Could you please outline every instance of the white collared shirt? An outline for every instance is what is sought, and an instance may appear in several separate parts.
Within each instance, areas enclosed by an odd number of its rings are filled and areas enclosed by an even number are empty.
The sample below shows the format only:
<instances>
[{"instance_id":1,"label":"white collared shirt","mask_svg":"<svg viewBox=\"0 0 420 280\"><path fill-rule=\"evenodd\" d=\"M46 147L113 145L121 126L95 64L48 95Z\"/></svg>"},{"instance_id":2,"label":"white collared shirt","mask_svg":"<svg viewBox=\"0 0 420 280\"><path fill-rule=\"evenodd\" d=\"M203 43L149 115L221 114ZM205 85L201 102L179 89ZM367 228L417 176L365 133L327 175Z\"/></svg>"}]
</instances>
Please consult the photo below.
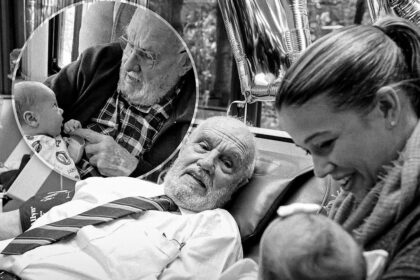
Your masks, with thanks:
<instances>
[{"instance_id":1,"label":"white collared shirt","mask_svg":"<svg viewBox=\"0 0 420 280\"><path fill-rule=\"evenodd\" d=\"M61 241L51 245L39 247L19 256L0 256L0 269L11 271L23 279L169 279L217 279L223 271L243 256L239 231L233 217L225 210L217 209L188 215L183 211L182 215L167 212L151 211L119 219L103 225L83 227L76 236L68 241ZM75 196L72 201L55 207L34 223L34 227L78 214L96 206L126 196L140 195L148 197L164 194L162 186L132 178L118 177L114 178L91 178L77 183ZM0 249L5 247L9 241L1 241Z\"/></svg>"}]
</instances>

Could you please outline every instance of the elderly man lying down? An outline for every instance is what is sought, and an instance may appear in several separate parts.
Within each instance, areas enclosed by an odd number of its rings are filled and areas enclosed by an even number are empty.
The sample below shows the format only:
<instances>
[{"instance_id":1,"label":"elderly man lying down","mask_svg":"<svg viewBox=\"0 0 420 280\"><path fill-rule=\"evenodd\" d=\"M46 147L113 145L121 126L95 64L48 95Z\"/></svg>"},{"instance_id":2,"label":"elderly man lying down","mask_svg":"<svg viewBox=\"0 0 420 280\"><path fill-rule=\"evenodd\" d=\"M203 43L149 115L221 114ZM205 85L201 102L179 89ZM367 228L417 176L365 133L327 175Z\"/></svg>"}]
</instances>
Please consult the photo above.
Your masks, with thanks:
<instances>
[{"instance_id":1,"label":"elderly man lying down","mask_svg":"<svg viewBox=\"0 0 420 280\"><path fill-rule=\"evenodd\" d=\"M197 127L183 146L178 157L166 175L164 185L159 185L133 178L122 177L110 178L91 178L78 182L73 200L53 208L35 222L34 226L24 234L28 234L33 228L79 214L87 210L122 197L131 196L153 197L165 194L177 205L179 210L175 212L167 212L151 210L133 214L97 225L88 225L81 228L74 234L54 243L40 246L23 253L13 251L9 240L0 242L0 248L4 254L0 255L0 271L12 279L52 279L216 279L228 267L242 257L241 241L238 228L233 218L227 211L220 209L237 189L244 185L252 175L255 159L255 145L253 136L245 125L238 120L224 117L215 117L207 120ZM26 245L27 239L19 239L17 247Z\"/></svg>"}]
</instances>

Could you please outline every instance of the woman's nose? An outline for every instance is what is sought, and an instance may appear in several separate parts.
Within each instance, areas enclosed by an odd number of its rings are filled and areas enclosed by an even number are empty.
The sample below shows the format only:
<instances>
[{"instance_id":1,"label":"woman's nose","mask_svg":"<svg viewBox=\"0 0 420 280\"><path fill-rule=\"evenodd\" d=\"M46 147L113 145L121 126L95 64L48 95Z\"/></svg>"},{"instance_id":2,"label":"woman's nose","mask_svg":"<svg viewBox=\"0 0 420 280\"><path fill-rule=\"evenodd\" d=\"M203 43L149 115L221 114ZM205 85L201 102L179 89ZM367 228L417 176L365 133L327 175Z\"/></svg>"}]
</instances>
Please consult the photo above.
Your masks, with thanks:
<instances>
[{"instance_id":1,"label":"woman's nose","mask_svg":"<svg viewBox=\"0 0 420 280\"><path fill-rule=\"evenodd\" d=\"M328 158L324 157L320 157L315 155L312 156L314 166L314 170L315 176L320 177L318 178L323 178L332 172L334 168L334 164L329 161Z\"/></svg>"}]
</instances>

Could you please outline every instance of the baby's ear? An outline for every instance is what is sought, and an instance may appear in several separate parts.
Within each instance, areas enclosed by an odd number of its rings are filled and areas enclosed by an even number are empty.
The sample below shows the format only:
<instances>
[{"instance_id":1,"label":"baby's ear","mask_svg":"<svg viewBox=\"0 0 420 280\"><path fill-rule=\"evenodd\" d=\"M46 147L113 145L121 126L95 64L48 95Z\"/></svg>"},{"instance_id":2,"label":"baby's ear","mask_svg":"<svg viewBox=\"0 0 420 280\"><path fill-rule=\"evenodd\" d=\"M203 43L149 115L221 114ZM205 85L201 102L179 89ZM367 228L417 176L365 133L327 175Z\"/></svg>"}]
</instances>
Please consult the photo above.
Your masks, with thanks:
<instances>
[{"instance_id":1,"label":"baby's ear","mask_svg":"<svg viewBox=\"0 0 420 280\"><path fill-rule=\"evenodd\" d=\"M39 125L38 117L36 113L31 111L25 111L23 114L23 119L26 125L27 125L33 128L37 128Z\"/></svg>"}]
</instances>

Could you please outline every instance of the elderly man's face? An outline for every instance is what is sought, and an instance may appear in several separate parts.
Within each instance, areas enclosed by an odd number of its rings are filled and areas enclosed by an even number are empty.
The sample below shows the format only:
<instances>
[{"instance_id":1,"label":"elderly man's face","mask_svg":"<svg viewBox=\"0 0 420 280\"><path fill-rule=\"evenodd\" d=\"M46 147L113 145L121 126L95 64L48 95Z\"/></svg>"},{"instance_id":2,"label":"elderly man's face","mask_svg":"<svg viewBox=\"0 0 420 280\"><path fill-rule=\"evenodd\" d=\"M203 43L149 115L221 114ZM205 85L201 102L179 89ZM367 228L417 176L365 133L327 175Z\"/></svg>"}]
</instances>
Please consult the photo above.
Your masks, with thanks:
<instances>
[{"instance_id":1,"label":"elderly man's face","mask_svg":"<svg viewBox=\"0 0 420 280\"><path fill-rule=\"evenodd\" d=\"M217 208L222 206L228 201L235 190L247 182L250 176L247 172L254 159L255 153L254 142L250 133L246 126L238 121L229 119L222 122L220 118L212 121L208 121L197 128L191 136L189 140L181 150L179 156L165 178L165 193L172 198L179 207L197 212L200 211Z\"/></svg>"},{"instance_id":2,"label":"elderly man's face","mask_svg":"<svg viewBox=\"0 0 420 280\"><path fill-rule=\"evenodd\" d=\"M124 38L125 46L123 53L118 85L118 89L131 103L139 105L148 106L158 103L163 96L175 86L181 76L187 71L180 66L183 62L183 56L188 56L184 51L181 55L182 45L180 40L168 26L150 12L137 12L133 17L128 27Z\"/></svg>"}]
</instances>

